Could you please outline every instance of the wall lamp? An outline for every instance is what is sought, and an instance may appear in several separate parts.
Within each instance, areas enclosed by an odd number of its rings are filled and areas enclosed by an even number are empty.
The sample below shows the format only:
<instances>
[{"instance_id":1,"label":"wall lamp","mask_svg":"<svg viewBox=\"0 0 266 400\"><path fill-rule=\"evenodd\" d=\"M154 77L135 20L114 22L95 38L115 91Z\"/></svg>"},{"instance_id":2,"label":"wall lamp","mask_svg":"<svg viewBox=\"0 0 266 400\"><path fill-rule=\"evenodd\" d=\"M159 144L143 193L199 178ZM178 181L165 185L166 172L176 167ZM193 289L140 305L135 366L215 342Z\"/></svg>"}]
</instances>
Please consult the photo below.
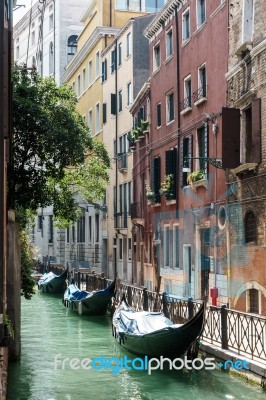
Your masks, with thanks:
<instances>
[{"instance_id":1,"label":"wall lamp","mask_svg":"<svg viewBox=\"0 0 266 400\"><path fill-rule=\"evenodd\" d=\"M185 172L190 173L191 171L190 165L189 161L194 159L202 161L208 164L210 164L216 168L222 169L222 159L217 158L201 157L184 157L183 167L182 171Z\"/></svg>"}]
</instances>

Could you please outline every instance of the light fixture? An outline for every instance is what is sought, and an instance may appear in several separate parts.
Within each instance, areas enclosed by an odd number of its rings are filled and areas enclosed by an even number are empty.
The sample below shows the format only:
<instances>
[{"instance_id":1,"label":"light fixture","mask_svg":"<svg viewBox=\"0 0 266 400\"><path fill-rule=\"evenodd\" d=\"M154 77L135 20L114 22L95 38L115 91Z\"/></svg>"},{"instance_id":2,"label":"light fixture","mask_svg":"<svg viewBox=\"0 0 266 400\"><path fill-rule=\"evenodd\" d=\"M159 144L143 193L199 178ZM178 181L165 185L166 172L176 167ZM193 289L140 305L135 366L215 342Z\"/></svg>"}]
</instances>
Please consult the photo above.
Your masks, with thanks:
<instances>
[{"instance_id":1,"label":"light fixture","mask_svg":"<svg viewBox=\"0 0 266 400\"><path fill-rule=\"evenodd\" d=\"M191 169L189 165L189 158L187 157L185 158L184 159L183 167L182 171L185 173L190 173L191 171Z\"/></svg>"}]
</instances>

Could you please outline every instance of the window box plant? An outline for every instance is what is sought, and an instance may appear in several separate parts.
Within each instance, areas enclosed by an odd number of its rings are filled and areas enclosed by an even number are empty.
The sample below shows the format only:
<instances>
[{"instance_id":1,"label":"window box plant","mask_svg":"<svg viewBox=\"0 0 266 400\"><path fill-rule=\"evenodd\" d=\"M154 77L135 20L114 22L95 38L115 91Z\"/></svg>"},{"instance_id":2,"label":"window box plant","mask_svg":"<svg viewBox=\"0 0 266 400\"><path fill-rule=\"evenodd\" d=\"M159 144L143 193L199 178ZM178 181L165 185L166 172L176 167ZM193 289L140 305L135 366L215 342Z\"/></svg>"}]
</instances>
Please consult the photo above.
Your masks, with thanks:
<instances>
[{"instance_id":1,"label":"window box plant","mask_svg":"<svg viewBox=\"0 0 266 400\"><path fill-rule=\"evenodd\" d=\"M147 120L141 120L141 129L142 127L143 134L147 134L149 132L148 128L149 124L149 121Z\"/></svg>"},{"instance_id":2,"label":"window box plant","mask_svg":"<svg viewBox=\"0 0 266 400\"><path fill-rule=\"evenodd\" d=\"M161 187L159 191L160 195L161 195L165 196L167 200L169 200L174 199L174 195L173 191L174 187L174 178L173 174L169 174L165 176L165 179L162 183L161 181Z\"/></svg>"},{"instance_id":3,"label":"window box plant","mask_svg":"<svg viewBox=\"0 0 266 400\"><path fill-rule=\"evenodd\" d=\"M145 182L146 192L145 194L148 201L152 204L156 203L155 202L155 194L152 190L150 186L147 182Z\"/></svg>"},{"instance_id":4,"label":"window box plant","mask_svg":"<svg viewBox=\"0 0 266 400\"><path fill-rule=\"evenodd\" d=\"M195 190L198 187L203 186L207 187L207 181L206 176L203 170L197 170L199 171L194 171L188 174L187 181L187 182L191 187L191 188Z\"/></svg>"}]
</instances>

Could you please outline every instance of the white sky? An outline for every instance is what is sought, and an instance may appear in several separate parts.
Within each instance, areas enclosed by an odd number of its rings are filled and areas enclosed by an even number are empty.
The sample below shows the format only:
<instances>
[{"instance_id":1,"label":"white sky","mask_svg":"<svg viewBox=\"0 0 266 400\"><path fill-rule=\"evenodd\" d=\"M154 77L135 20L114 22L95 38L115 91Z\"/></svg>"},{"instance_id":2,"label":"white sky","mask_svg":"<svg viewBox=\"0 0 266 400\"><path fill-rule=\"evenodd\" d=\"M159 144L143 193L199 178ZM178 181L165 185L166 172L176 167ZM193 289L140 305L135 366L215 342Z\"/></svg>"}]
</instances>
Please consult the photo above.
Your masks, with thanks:
<instances>
[{"instance_id":1,"label":"white sky","mask_svg":"<svg viewBox=\"0 0 266 400\"><path fill-rule=\"evenodd\" d=\"M17 9L17 10L13 12L13 23L15 26L17 22L23 17L26 12L30 10L31 5L35 4L38 0L17 0L17 4L20 5L25 5L25 7L21 7Z\"/></svg>"}]
</instances>

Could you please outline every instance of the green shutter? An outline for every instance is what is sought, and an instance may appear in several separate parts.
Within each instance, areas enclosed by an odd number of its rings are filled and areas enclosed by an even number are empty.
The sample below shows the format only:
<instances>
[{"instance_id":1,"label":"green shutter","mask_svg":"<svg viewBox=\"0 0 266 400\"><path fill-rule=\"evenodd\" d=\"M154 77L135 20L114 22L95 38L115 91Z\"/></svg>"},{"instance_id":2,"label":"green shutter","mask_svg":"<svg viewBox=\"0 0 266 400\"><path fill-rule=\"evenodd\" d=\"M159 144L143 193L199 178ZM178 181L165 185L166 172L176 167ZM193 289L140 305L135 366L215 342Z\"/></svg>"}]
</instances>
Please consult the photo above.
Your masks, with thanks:
<instances>
[{"instance_id":1,"label":"green shutter","mask_svg":"<svg viewBox=\"0 0 266 400\"><path fill-rule=\"evenodd\" d=\"M103 123L104 125L107 121L107 104L105 103L103 103Z\"/></svg>"},{"instance_id":2,"label":"green shutter","mask_svg":"<svg viewBox=\"0 0 266 400\"><path fill-rule=\"evenodd\" d=\"M111 113L112 115L116 115L117 111L117 105L116 98L116 94L113 94L112 92L111 97Z\"/></svg>"}]
</instances>

